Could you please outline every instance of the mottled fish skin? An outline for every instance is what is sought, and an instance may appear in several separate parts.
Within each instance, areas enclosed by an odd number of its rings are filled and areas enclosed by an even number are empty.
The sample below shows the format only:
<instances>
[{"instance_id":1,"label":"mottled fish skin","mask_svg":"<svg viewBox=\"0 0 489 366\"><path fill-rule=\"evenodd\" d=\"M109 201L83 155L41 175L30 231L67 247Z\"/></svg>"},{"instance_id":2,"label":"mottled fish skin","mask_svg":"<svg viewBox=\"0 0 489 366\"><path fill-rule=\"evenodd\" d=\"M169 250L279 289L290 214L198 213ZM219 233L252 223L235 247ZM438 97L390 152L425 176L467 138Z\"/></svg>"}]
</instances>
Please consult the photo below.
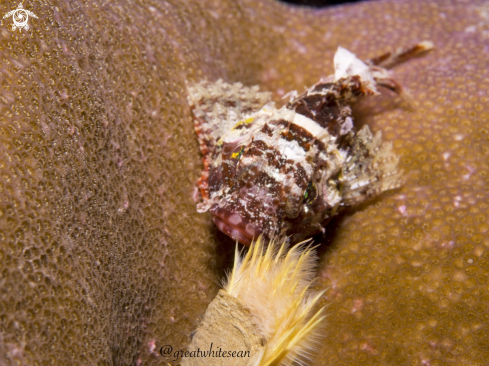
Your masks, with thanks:
<instances>
[{"instance_id":1,"label":"mottled fish skin","mask_svg":"<svg viewBox=\"0 0 489 366\"><path fill-rule=\"evenodd\" d=\"M204 160L204 170L198 183L204 200L198 207L199 212L210 211L218 229L246 246L261 233L267 237L289 235L296 241L324 231L325 225L340 208L353 205L386 191L400 186L402 173L398 168L398 157L393 153L391 143L382 143L380 131L373 135L367 125L357 131L354 127L350 105L361 96L378 94L376 86L382 85L402 94L402 89L387 70L378 65L383 62L395 63L397 57L424 52L434 47L427 41L410 48L377 58L378 62L364 63L352 53L340 47L335 56L335 74L317 83L300 95L295 92L290 93L290 102L278 110L270 99L270 93L260 92L258 87L246 87L239 83L229 84L221 80L214 82L203 81L188 87L189 93L188 99L195 118L195 126Z\"/></svg>"}]
</instances>

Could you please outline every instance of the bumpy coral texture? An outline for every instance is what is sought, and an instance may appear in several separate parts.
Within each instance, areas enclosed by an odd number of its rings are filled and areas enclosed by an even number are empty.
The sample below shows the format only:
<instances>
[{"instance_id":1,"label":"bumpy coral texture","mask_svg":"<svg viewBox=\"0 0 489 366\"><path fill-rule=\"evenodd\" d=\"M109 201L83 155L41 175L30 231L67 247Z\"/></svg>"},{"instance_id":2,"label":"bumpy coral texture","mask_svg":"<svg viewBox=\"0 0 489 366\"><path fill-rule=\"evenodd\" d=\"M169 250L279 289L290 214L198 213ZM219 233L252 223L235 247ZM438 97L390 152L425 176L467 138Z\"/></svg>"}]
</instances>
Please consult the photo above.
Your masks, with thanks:
<instances>
[{"instance_id":1,"label":"bumpy coral texture","mask_svg":"<svg viewBox=\"0 0 489 366\"><path fill-rule=\"evenodd\" d=\"M185 95L185 82L206 78L261 85L278 99L291 88L300 90L332 72L332 56L338 44L367 59L394 46L430 39L438 48L429 55L397 67L397 79L412 92L411 108L391 94L363 103L355 110L357 121L383 131L385 139L392 140L407 174L405 186L333 221L322 249L318 288L329 288L323 303L330 303L328 332L316 365L482 365L489 357L489 203L488 198L489 108L487 55L489 51L489 3L481 0L449 1L379 1L321 10L300 9L270 1L247 0L41 1L23 2L39 19L29 19L31 30L11 32L12 20L0 18L0 363L43 365L162 365L157 349L166 343L182 349L218 288L217 283L232 256L232 244L212 227L209 216L195 213L194 188L202 165ZM4 1L0 5L0 14L13 10L18 3Z\"/></svg>"}]
</instances>

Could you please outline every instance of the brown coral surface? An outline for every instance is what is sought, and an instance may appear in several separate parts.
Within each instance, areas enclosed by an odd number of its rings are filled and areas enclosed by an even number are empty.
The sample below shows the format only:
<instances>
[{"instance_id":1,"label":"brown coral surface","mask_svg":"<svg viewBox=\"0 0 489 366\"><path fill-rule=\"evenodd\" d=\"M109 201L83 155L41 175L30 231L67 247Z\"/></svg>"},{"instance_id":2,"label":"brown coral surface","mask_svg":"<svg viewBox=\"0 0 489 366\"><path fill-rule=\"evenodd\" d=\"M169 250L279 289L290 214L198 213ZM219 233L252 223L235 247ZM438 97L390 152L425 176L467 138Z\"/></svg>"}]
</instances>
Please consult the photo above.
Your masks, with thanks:
<instances>
[{"instance_id":1,"label":"brown coral surface","mask_svg":"<svg viewBox=\"0 0 489 366\"><path fill-rule=\"evenodd\" d=\"M412 108L388 93L357 107L357 120L384 132L384 138L392 140L407 173L405 186L337 219L331 226L327 245L323 245L318 287L329 287L324 302L331 303L328 332L318 356L317 365L483 365L489 358L489 204L488 199L489 107L489 2L480 0L452 1L378 1L321 10L300 9L270 1L249 0L47 1L23 2L39 19L29 18L30 30L12 30L12 18L0 19L0 359L1 365L163 365L157 349L168 343L175 351L184 347L216 292L233 245L214 230L208 215L197 215L193 192L202 166L185 95L185 81L222 78L272 90L277 99L290 89L300 89L331 73L333 52L339 44L366 58L395 47L430 38L437 48L429 55L397 67L397 79L412 92ZM0 2L1 15L17 7L17 2Z\"/></svg>"}]
</instances>

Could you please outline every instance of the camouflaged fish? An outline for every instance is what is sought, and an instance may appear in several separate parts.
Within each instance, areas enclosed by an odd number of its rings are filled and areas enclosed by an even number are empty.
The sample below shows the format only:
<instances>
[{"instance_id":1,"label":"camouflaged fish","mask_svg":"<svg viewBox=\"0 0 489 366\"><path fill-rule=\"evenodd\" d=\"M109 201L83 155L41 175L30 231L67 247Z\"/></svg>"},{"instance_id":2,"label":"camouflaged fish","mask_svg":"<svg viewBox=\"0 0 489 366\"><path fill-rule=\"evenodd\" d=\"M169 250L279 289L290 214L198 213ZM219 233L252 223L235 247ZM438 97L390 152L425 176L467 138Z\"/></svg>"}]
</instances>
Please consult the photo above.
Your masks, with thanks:
<instances>
[{"instance_id":1,"label":"camouflaged fish","mask_svg":"<svg viewBox=\"0 0 489 366\"><path fill-rule=\"evenodd\" d=\"M386 54L364 63L348 50L340 47L334 57L335 74L320 81L300 95L295 92L289 93L290 100L286 106L277 110L269 92L260 92L258 86L246 87L239 83L230 84L220 80L216 82L203 81L188 87L188 100L195 119L195 129L204 158L204 170L198 184L204 200L198 206L198 212L210 211L218 228L227 235L245 245L262 234L269 238L289 234L294 242L324 230L326 224L340 208L357 204L383 192L399 187L401 183L401 172L398 168L398 157L393 153L391 143L382 143L380 131L373 135L368 126L355 130L350 105L361 96L378 94L377 86L385 86L401 95L402 89L386 68L433 48L432 42L422 42L413 47Z\"/></svg>"}]
</instances>

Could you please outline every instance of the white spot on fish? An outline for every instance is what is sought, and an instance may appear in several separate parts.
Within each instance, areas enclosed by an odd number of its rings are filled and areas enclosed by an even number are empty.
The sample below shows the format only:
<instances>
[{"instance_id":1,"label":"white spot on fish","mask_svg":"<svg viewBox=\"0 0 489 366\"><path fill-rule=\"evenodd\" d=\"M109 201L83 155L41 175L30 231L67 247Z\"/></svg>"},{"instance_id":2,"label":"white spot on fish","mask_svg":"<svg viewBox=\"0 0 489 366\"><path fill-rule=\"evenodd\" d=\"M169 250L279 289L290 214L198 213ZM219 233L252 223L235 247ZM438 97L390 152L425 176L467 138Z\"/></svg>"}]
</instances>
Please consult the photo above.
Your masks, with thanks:
<instances>
[{"instance_id":1,"label":"white spot on fish","mask_svg":"<svg viewBox=\"0 0 489 366\"><path fill-rule=\"evenodd\" d=\"M228 218L228 222L233 225L237 225L241 223L242 221L241 217L239 215L233 214Z\"/></svg>"}]
</instances>

